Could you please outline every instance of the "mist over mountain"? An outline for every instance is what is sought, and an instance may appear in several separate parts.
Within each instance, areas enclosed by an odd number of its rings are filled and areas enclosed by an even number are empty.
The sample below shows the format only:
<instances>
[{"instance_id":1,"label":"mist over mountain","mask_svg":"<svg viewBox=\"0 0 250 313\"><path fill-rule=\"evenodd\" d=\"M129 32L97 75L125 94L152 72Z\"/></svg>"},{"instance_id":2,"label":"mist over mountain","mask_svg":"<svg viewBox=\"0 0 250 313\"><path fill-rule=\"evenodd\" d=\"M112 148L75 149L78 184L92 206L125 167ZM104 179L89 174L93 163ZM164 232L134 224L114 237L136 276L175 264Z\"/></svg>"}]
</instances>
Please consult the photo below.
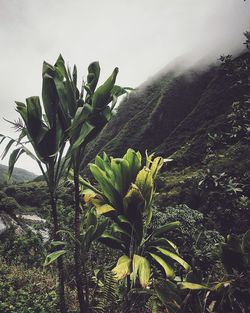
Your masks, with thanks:
<instances>
[{"instance_id":1,"label":"mist over mountain","mask_svg":"<svg viewBox=\"0 0 250 313\"><path fill-rule=\"evenodd\" d=\"M221 69L220 65L216 64L216 59L213 65L207 66L204 62L200 62L194 66L190 66L179 59L179 62L176 62L164 69L154 77L142 84L137 90L133 92L120 104L114 117L104 129L95 142L88 147L84 164L86 164L93 159L95 155L104 151L114 156L120 156L125 153L128 146L139 150L143 153L147 149L151 152L155 151L166 157L175 152L188 142L190 145L190 149L196 155L195 160L200 161L205 150L208 133L213 132L222 127L231 108L232 103L239 97L239 91L232 88L232 83ZM239 58L244 58L249 54L243 53Z\"/></svg>"}]
</instances>

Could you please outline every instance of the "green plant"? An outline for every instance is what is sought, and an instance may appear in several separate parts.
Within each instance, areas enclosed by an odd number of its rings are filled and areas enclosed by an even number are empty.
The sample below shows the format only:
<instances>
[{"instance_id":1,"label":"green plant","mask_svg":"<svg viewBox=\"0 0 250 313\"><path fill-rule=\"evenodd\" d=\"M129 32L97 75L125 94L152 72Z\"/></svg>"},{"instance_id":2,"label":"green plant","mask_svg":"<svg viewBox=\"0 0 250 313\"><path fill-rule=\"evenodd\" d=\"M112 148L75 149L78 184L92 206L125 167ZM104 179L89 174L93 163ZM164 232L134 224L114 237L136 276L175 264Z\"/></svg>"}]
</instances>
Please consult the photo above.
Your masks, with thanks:
<instances>
[{"instance_id":1,"label":"green plant","mask_svg":"<svg viewBox=\"0 0 250 313\"><path fill-rule=\"evenodd\" d=\"M19 210L20 210L20 207L16 200L12 197L10 197L6 196L0 200L0 211L4 211L6 213L10 215L13 215L15 213Z\"/></svg>"},{"instance_id":2,"label":"green plant","mask_svg":"<svg viewBox=\"0 0 250 313\"><path fill-rule=\"evenodd\" d=\"M30 268L35 267L37 268L41 267L45 252L42 236L38 234L34 234L31 229L22 230L24 232L16 234L15 227L10 227L5 233L1 235L0 244L0 254L5 263L9 265L24 265Z\"/></svg>"},{"instance_id":3,"label":"green plant","mask_svg":"<svg viewBox=\"0 0 250 313\"><path fill-rule=\"evenodd\" d=\"M64 117L64 108L65 102L62 102L57 92L56 85L62 76L61 71L61 63L63 60L60 55L54 67L45 62L43 65L43 75L42 94L43 102L41 106L39 97L30 97L26 99L26 104L20 102L16 102L16 110L20 115L21 119L13 123L16 129L21 132L18 139L13 139L7 136L1 135L1 144L5 139L9 139L3 154L2 158L4 158L14 143L17 147L11 154L9 158L9 176L11 176L15 164L19 157L24 153L36 161L41 171L49 189L51 209L51 213L53 221L53 235L56 240L60 239L58 234L59 226L57 204L57 192L60 180L67 164L67 159L61 160L66 147L66 131L69 126ZM59 257L58 261L59 283L58 293L60 298L59 303L61 313L67 313L65 301L63 260ZM34 153L28 148L28 144L32 145ZM64 83L65 90L70 82L68 81ZM75 109L72 107L72 111Z\"/></svg>"},{"instance_id":4,"label":"green plant","mask_svg":"<svg viewBox=\"0 0 250 313\"><path fill-rule=\"evenodd\" d=\"M177 262L187 270L189 270L189 265L179 256L177 247L169 240L165 238L165 233L179 226L179 222L170 223L152 231L149 235L147 229L151 222L152 218L152 203L155 192L155 184L154 180L164 161L161 157L154 158L153 155L147 156L145 166L143 166L141 154L131 149L130 148L122 158L109 158L104 152L103 157L97 156L95 160L95 164L90 164L90 170L98 183L101 190L96 188L84 179L80 181L84 187L83 194L86 202L90 202L95 206L96 210L99 215L107 215L112 222L111 231L103 233L99 239L99 241L112 248L122 251L123 255L119 258L116 266L113 270L118 280L127 277L127 290L129 291L132 286L137 286L138 282L144 288L148 286L152 272L152 262L160 267L168 278L173 278L175 274L172 265L173 262Z\"/></svg>"},{"instance_id":5,"label":"green plant","mask_svg":"<svg viewBox=\"0 0 250 313\"><path fill-rule=\"evenodd\" d=\"M100 67L98 61L89 65L88 72L87 83L83 86L80 92L77 87L77 70L75 65L72 72L65 66L64 59L60 55L54 66L44 62L43 67L43 84L42 91L44 115L40 102L39 97L31 97L26 100L26 104L18 102L16 108L22 119L12 123L21 133L18 139L13 139L7 136L1 135L1 143L6 139L10 139L2 156L4 158L13 144L19 146L11 154L9 160L9 175L11 175L15 164L19 157L25 152L36 161L40 168L49 188L52 213L54 228L54 236L55 240L61 240L58 233L59 229L57 203L57 192L60 180L65 173L65 169L72 165L74 172L75 194L75 232L76 242L79 242L80 230L80 216L79 187L78 183L80 164L86 144L94 138L108 121L112 115L112 111L119 96L125 93L127 90L115 85L115 81L118 71L117 67L104 84L96 89L100 73ZM79 246L76 245L75 252L76 274L76 278L80 307L80 312L85 312L84 298L80 273L81 266L80 261ZM59 287L61 312L65 313L66 309L64 295L64 279L63 262L62 257L58 258L59 279L60 283ZM27 146L27 142L31 144L35 152L35 154L30 151ZM69 141L70 144L69 149L66 144ZM111 108L107 105L112 101ZM29 141L23 141L25 137ZM84 91L86 91L86 95L84 98ZM66 155L63 157L65 151L67 151Z\"/></svg>"},{"instance_id":6,"label":"green plant","mask_svg":"<svg viewBox=\"0 0 250 313\"><path fill-rule=\"evenodd\" d=\"M74 232L75 240L75 251L74 255L75 263L75 272L77 289L80 308L80 313L87 312L88 305L84 299L84 294L83 290L81 254L80 235L81 216L79 186L79 174L81 163L86 145L95 138L112 116L112 111L117 101L118 97L126 93L129 88L125 88L115 85L116 77L118 73L118 68L115 68L110 77L100 86L96 88L99 80L100 72L100 67L98 62L91 63L88 68L87 84L84 83L80 91L77 87L77 70L74 66L72 74L66 67L63 59L59 58L57 63L58 67L49 66L49 70L53 73L52 79L60 102L62 103L59 119L63 121L64 129L64 135L69 142L70 146L64 159L64 162L68 161L70 166L73 168L75 204ZM87 94L84 96L84 91Z\"/></svg>"},{"instance_id":7,"label":"green plant","mask_svg":"<svg viewBox=\"0 0 250 313\"><path fill-rule=\"evenodd\" d=\"M28 269L23 266L6 265L3 261L0 264L0 313L5 313L58 313L57 305L56 282L55 277L48 273L42 273L36 269Z\"/></svg>"},{"instance_id":8,"label":"green plant","mask_svg":"<svg viewBox=\"0 0 250 313\"><path fill-rule=\"evenodd\" d=\"M221 249L221 259L227 273L217 281L203 280L201 273L192 272L187 275L186 280L179 283L180 289L190 291L184 295L185 299L182 304L183 312L203 312L208 313L212 312L221 313L227 312L238 313L245 313L249 311L250 305L249 297L250 259L250 231L247 231L241 238L238 236L229 236L226 243L223 243Z\"/></svg>"}]
</instances>

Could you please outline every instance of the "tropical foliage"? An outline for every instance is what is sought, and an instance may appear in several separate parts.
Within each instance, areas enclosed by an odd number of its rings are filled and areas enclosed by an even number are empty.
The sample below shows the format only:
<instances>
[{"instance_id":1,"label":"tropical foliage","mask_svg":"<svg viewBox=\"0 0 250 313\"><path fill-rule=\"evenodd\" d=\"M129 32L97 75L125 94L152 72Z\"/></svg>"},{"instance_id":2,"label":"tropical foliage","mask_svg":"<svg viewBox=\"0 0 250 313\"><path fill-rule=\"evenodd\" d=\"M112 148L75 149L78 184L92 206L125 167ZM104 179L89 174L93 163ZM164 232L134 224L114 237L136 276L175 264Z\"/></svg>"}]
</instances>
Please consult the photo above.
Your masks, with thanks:
<instances>
[{"instance_id":1,"label":"tropical foliage","mask_svg":"<svg viewBox=\"0 0 250 313\"><path fill-rule=\"evenodd\" d=\"M26 153L37 162L43 175L34 182L11 185L4 183L0 192L0 312L14 312L127 313L164 313L246 313L250 311L249 276L249 205L250 201L249 158L249 33L246 33L246 52L234 59L230 56L221 56L221 66L197 73L178 74L173 72L162 75L139 90L130 94L113 114L118 97L126 94L130 90L116 85L117 67L99 87L100 67L98 61L90 64L86 81L78 88L77 68L70 70L60 55L54 66L44 62L43 70L42 101L37 97L31 97L15 106L21 118L12 124L21 132L19 138L14 139L1 135L0 143L7 143L3 156L7 155L11 147L15 147L9 158L9 175L13 172L14 166L19 157ZM25 213L36 214L46 220L39 224L20 217ZM147 148L157 153L144 156L140 153ZM165 160L158 155L169 156ZM83 167L90 162L88 169Z\"/></svg>"},{"instance_id":2,"label":"tropical foliage","mask_svg":"<svg viewBox=\"0 0 250 313\"><path fill-rule=\"evenodd\" d=\"M155 193L155 179L164 162L162 157L146 156L146 162L144 167L140 153L133 150L130 148L122 158L115 158L109 157L104 153L102 158L97 156L94 164L90 164L90 170L101 189L99 190L82 178L81 182L82 186L87 188L82 191L84 198L87 203L92 203L96 209L98 215L107 215L112 222L110 231L105 232L100 236L99 241L114 249L118 249L124 253L119 259L116 266L113 270L118 280L129 276L133 286L137 284L137 277L141 286L145 288L149 285L152 269L151 263L155 262L163 271L167 278L174 278L175 274L172 265L173 261L177 262L188 271L190 267L179 255L178 250L174 243L167 239L165 235L168 231L179 226L179 222L177 221L167 224L149 233L147 231L152 219L152 204ZM130 288L130 283L128 280L128 288Z\"/></svg>"}]
</instances>

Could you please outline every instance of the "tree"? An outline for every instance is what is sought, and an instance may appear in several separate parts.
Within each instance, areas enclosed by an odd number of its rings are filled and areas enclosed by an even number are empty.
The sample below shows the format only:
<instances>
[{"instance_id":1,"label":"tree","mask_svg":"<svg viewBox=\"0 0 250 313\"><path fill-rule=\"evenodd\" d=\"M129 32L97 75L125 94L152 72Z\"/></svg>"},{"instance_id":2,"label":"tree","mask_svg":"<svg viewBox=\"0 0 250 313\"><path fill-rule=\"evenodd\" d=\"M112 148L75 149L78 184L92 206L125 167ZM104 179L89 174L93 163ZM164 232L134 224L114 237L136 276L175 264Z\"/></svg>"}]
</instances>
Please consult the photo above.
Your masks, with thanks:
<instances>
[{"instance_id":1,"label":"tree","mask_svg":"<svg viewBox=\"0 0 250 313\"><path fill-rule=\"evenodd\" d=\"M56 73L53 69L58 69L60 65L61 55L53 67L44 61L43 68L43 75L42 94L43 102L41 105L39 97L30 97L26 99L26 104L20 102L16 102L16 109L21 118L16 122L10 122L21 132L19 138L14 139L4 135L0 135L1 139L1 144L4 140L8 140L8 142L2 156L4 158L12 145L16 146L15 150L11 153L9 160L9 177L11 177L15 164L23 152L36 161L48 186L50 198L52 220L53 222L53 236L55 240L59 240L59 225L57 207L57 192L60 180L64 172L66 165L66 161L62 159L66 146L66 133L65 135L66 126L62 117L62 104L59 99L53 78ZM60 313L67 313L65 300L64 281L65 281L62 257L57 259L59 278L59 285L58 292ZM34 153L29 149L29 145L33 147Z\"/></svg>"},{"instance_id":2,"label":"tree","mask_svg":"<svg viewBox=\"0 0 250 313\"><path fill-rule=\"evenodd\" d=\"M114 85L119 68L115 68L112 74L104 83L96 89L100 74L100 67L98 62L93 62L88 69L87 83L82 85L81 92L77 87L77 69L75 65L72 72L66 67L61 54L53 67L44 61L43 68L43 79L42 94L43 102L41 107L39 96L26 99L26 104L16 101L16 108L22 119L12 124L21 131L19 138L15 139L1 135L1 144L5 139L9 139L3 154L3 159L13 144L18 146L11 154L9 160L9 176L11 176L14 166L21 154L26 153L36 161L40 168L49 190L54 228L54 240L60 241L57 207L57 192L60 180L65 173L72 165L74 173L75 205L75 221L74 225L75 233L75 271L80 313L87 312L87 306L84 299L83 284L81 274L81 248L78 243L80 236L80 208L79 185L79 172L85 146L96 137L112 116L112 112L118 97L126 93L129 88L124 88ZM62 313L66 312L64 292L64 276L62 254L58 256L60 309ZM28 149L27 144L31 144L34 150L34 154ZM69 148L66 143L70 143Z\"/></svg>"},{"instance_id":3,"label":"tree","mask_svg":"<svg viewBox=\"0 0 250 313\"><path fill-rule=\"evenodd\" d=\"M81 250L82 250L80 236L81 212L80 206L79 177L80 167L84 157L84 151L87 144L95 138L110 119L118 97L126 93L131 88L125 88L115 85L116 77L118 73L118 68L115 68L110 76L102 85L97 88L100 72L100 67L98 62L94 62L89 65L88 70L87 82L83 86L81 92L77 87L77 70L75 66L72 73L65 67L64 60L60 57L59 64L59 72L55 69L54 81L59 99L62 104L62 118L65 125L65 135L70 144L65 159L68 163L68 168L72 167L74 180L75 206L74 233L75 231L75 272L78 297L80 308L80 313L88 312L88 303L86 302L87 296L84 297L82 273Z\"/></svg>"}]
</instances>

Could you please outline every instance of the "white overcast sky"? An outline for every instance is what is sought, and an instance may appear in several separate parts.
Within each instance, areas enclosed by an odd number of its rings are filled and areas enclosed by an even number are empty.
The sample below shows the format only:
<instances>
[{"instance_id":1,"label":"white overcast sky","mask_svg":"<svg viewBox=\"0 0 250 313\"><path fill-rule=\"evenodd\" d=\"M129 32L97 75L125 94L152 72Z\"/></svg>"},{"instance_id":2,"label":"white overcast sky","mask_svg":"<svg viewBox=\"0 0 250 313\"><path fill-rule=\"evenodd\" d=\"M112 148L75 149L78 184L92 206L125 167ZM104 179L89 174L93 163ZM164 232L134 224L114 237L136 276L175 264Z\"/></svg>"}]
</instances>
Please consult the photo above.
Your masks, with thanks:
<instances>
[{"instance_id":1,"label":"white overcast sky","mask_svg":"<svg viewBox=\"0 0 250 313\"><path fill-rule=\"evenodd\" d=\"M69 65L77 64L80 76L86 75L88 63L96 60L100 61L103 77L107 76L117 65L120 70L117 82L121 85L136 87L160 70L177 57L187 54L191 55L190 63L208 56L213 61L222 54L235 53L237 49L241 48L243 40L243 32L250 29L250 0L138 0L9 0L0 0L0 129L0 133L15 135L10 129L10 125L3 121L3 117L12 120L16 119L17 115L14 109L14 100L24 101L28 96L41 95L41 72L43 59L53 64L60 52ZM24 157L16 165L39 174L39 170L29 158ZM7 160L0 162L7 165Z\"/></svg>"}]
</instances>

